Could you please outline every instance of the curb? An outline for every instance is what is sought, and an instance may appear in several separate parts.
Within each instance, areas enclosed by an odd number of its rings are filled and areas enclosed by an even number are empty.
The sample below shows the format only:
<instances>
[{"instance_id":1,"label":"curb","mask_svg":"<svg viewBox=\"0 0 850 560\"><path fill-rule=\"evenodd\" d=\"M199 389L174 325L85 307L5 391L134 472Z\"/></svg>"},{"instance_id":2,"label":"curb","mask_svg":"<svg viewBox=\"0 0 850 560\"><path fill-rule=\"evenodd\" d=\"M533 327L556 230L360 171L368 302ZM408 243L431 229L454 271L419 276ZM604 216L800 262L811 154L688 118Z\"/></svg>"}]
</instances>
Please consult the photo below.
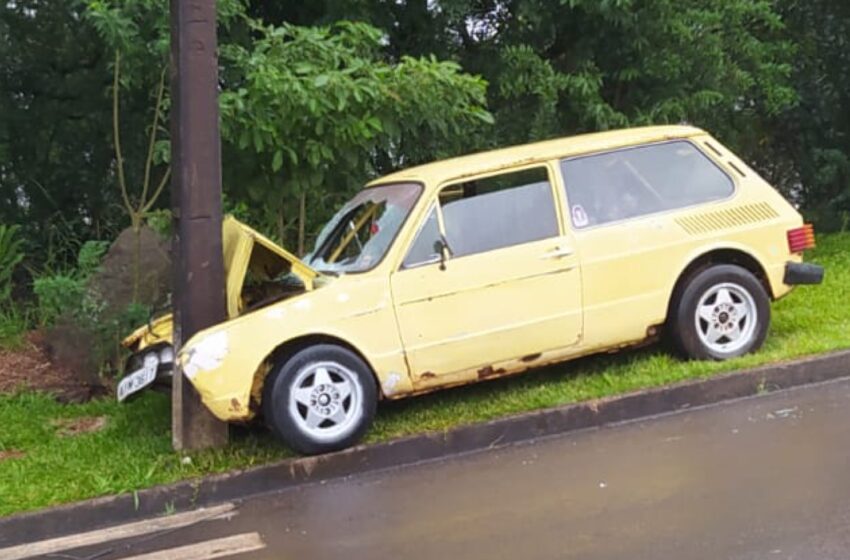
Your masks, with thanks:
<instances>
[{"instance_id":1,"label":"curb","mask_svg":"<svg viewBox=\"0 0 850 560\"><path fill-rule=\"evenodd\" d=\"M509 445L542 437L648 417L794 387L850 376L850 350L760 367L597 400L567 405L460 427L447 431L407 437L384 443L360 446L340 452L313 457L287 459L273 464L140 490L135 497L132 493L94 499L0 519L0 546L8 546L130 522L162 514L167 508L181 511L280 490L298 485L405 466L455 455Z\"/></svg>"}]
</instances>

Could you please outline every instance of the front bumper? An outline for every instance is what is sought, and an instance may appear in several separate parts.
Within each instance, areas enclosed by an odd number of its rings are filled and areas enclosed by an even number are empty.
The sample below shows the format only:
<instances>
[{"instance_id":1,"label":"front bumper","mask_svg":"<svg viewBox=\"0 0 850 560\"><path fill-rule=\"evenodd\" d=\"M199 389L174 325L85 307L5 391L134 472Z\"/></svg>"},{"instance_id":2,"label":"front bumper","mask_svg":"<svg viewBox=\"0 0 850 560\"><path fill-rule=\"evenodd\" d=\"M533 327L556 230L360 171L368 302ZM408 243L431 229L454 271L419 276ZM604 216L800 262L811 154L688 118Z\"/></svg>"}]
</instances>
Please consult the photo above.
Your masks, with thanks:
<instances>
[{"instance_id":1,"label":"front bumper","mask_svg":"<svg viewBox=\"0 0 850 560\"><path fill-rule=\"evenodd\" d=\"M172 384L174 357L171 345L167 344L152 347L136 353L129 357L125 366L125 372L117 387L119 401L125 400L148 388L164 392L169 392ZM140 385L132 384L129 379L137 375L146 359L155 359L156 367L155 378ZM130 384L130 388L121 387L125 384Z\"/></svg>"},{"instance_id":2,"label":"front bumper","mask_svg":"<svg viewBox=\"0 0 850 560\"><path fill-rule=\"evenodd\" d=\"M788 286L798 285L810 285L822 283L824 274L824 268L818 265L807 263L788 262L785 266L785 271L783 281Z\"/></svg>"}]
</instances>

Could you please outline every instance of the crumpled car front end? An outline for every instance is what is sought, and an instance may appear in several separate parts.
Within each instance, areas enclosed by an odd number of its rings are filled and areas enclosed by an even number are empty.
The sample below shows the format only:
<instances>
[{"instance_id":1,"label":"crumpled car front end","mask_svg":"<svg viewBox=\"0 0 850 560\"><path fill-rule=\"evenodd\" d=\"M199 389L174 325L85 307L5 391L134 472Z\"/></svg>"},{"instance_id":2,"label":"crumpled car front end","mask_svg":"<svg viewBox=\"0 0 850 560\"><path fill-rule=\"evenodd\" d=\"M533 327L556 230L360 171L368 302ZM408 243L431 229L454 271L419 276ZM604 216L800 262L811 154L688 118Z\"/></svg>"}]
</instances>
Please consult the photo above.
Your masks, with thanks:
<instances>
[{"instance_id":1,"label":"crumpled car front end","mask_svg":"<svg viewBox=\"0 0 850 560\"><path fill-rule=\"evenodd\" d=\"M271 240L232 217L226 217L223 224L223 241L226 289L227 319L231 319L314 289L324 280L317 272ZM135 330L122 343L131 353L126 363L124 375L117 387L117 400L122 401L147 388L170 390L174 360L173 343L173 317L168 313Z\"/></svg>"}]
</instances>

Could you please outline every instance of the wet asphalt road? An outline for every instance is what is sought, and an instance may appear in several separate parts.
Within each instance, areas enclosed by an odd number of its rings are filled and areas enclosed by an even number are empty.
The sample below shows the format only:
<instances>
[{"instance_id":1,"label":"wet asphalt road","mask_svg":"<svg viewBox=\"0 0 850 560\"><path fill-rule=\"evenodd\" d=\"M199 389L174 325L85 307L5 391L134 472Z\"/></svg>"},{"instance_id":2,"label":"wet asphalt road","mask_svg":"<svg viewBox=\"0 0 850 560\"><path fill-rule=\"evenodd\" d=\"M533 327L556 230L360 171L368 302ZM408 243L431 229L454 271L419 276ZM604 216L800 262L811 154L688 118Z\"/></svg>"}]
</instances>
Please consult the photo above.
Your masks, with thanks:
<instances>
[{"instance_id":1,"label":"wet asphalt road","mask_svg":"<svg viewBox=\"0 0 850 560\"><path fill-rule=\"evenodd\" d=\"M207 521L141 542L127 541L99 559L120 558L245 532L257 532L267 547L238 557L278 559L547 559L551 558L680 560L685 559L850 559L850 381L838 381L617 426L608 427L391 471L297 488L246 500L230 520ZM75 551L77 558L98 552L98 547Z\"/></svg>"}]
</instances>

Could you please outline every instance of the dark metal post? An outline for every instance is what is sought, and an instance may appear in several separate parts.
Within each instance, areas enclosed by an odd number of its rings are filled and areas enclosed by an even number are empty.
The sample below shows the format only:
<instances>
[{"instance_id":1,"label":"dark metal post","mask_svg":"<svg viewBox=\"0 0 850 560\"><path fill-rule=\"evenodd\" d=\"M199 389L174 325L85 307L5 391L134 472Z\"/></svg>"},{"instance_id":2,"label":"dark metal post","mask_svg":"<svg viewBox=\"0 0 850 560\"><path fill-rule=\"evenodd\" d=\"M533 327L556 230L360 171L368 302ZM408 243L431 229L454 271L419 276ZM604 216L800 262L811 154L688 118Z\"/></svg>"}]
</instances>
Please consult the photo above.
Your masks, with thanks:
<instances>
[{"instance_id":1,"label":"dark metal post","mask_svg":"<svg viewBox=\"0 0 850 560\"><path fill-rule=\"evenodd\" d=\"M171 146L173 174L171 192L174 221L173 260L174 343L176 349L195 333L226 318L222 245L221 184L217 62L216 13L215 0L171 0ZM174 449L181 450L225 445L228 437L227 425L213 417L200 401L199 396L178 369L174 374L172 394L172 431Z\"/></svg>"}]
</instances>

